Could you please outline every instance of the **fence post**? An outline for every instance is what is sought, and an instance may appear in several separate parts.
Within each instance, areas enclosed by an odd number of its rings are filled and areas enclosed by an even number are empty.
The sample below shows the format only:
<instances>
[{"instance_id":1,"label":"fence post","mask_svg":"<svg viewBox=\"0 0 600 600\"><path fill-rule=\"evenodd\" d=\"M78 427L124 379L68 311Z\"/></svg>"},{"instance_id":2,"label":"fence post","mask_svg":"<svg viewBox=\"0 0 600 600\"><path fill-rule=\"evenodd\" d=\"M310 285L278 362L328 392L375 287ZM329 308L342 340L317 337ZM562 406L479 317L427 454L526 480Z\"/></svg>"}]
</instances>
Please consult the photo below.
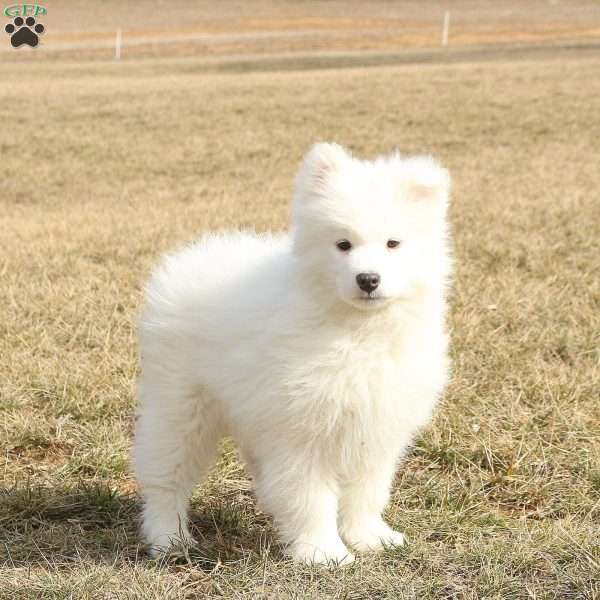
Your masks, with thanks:
<instances>
[{"instance_id":1,"label":"fence post","mask_svg":"<svg viewBox=\"0 0 600 600\"><path fill-rule=\"evenodd\" d=\"M448 44L448 39L450 20L450 12L451 11L447 10L444 15L443 25L442 38L442 46L447 46Z\"/></svg>"},{"instance_id":2,"label":"fence post","mask_svg":"<svg viewBox=\"0 0 600 600\"><path fill-rule=\"evenodd\" d=\"M120 61L121 55L122 35L121 28L118 28L116 33L115 46L115 59Z\"/></svg>"}]
</instances>

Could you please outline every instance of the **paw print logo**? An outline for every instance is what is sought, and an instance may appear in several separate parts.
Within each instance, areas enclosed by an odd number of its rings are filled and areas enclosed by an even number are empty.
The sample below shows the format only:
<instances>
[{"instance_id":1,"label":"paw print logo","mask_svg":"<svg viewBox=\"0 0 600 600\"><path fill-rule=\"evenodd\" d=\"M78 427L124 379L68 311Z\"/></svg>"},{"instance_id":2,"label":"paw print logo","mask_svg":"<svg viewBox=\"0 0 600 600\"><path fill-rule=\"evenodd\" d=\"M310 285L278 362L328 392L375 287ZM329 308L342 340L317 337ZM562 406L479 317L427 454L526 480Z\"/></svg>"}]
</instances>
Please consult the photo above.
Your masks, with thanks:
<instances>
[{"instance_id":1,"label":"paw print logo","mask_svg":"<svg viewBox=\"0 0 600 600\"><path fill-rule=\"evenodd\" d=\"M11 45L16 48L25 44L34 47L38 45L39 41L39 35L43 34L46 28L40 23L36 23L34 17L28 17L24 20L22 17L18 16L12 21L14 22L6 25L5 30L7 34L11 35Z\"/></svg>"}]
</instances>

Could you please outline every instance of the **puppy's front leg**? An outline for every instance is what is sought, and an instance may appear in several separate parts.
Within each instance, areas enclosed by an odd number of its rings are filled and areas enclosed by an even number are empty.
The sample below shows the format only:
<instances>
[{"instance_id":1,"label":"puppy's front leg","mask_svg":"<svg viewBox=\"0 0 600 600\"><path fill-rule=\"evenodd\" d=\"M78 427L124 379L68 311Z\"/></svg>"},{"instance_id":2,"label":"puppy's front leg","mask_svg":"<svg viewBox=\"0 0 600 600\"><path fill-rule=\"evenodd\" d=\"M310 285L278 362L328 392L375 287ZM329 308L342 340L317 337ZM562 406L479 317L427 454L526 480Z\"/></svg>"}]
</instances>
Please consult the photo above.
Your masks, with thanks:
<instances>
[{"instance_id":1,"label":"puppy's front leg","mask_svg":"<svg viewBox=\"0 0 600 600\"><path fill-rule=\"evenodd\" d=\"M337 488L334 482L328 480L314 462L299 460L297 456L287 456L279 453L276 457L261 461L256 491L261 506L273 515L276 526L287 548L287 553L296 560L310 564L332 564L343 565L350 564L354 558L342 541L337 530L337 513L338 509Z\"/></svg>"},{"instance_id":2,"label":"puppy's front leg","mask_svg":"<svg viewBox=\"0 0 600 600\"><path fill-rule=\"evenodd\" d=\"M382 518L382 513L388 501L391 484L395 473L397 461L397 453L390 452L389 456L382 460L367 461L356 468L353 478L342 485L340 499L340 531L345 541L353 548L358 551L380 551L386 546L400 546L406 542L403 534L389 527Z\"/></svg>"}]
</instances>

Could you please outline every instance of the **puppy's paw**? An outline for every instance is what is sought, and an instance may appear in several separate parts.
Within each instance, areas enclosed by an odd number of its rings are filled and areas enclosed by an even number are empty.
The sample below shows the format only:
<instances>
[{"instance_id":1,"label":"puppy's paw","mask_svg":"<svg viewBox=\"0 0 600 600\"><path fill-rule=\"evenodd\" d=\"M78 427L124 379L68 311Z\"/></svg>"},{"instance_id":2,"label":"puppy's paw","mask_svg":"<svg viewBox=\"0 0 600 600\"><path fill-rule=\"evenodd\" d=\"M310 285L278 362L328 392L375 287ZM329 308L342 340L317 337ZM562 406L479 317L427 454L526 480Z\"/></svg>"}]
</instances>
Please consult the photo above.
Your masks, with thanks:
<instances>
[{"instance_id":1,"label":"puppy's paw","mask_svg":"<svg viewBox=\"0 0 600 600\"><path fill-rule=\"evenodd\" d=\"M355 559L354 555L350 552L339 538L335 540L326 541L322 540L298 540L291 545L288 550L289 555L295 560L310 565L346 566L352 563Z\"/></svg>"},{"instance_id":2,"label":"puppy's paw","mask_svg":"<svg viewBox=\"0 0 600 600\"><path fill-rule=\"evenodd\" d=\"M344 538L351 547L360 552L375 551L380 551L388 547L394 547L403 546L406 542L405 536L401 533L392 529L382 520L370 522L361 526L356 526L345 529L344 534Z\"/></svg>"},{"instance_id":3,"label":"puppy's paw","mask_svg":"<svg viewBox=\"0 0 600 600\"><path fill-rule=\"evenodd\" d=\"M184 537L161 536L156 538L153 542L149 542L148 547L148 554L155 559L161 558L168 554L185 554L187 550L195 545L197 541L189 534Z\"/></svg>"}]
</instances>

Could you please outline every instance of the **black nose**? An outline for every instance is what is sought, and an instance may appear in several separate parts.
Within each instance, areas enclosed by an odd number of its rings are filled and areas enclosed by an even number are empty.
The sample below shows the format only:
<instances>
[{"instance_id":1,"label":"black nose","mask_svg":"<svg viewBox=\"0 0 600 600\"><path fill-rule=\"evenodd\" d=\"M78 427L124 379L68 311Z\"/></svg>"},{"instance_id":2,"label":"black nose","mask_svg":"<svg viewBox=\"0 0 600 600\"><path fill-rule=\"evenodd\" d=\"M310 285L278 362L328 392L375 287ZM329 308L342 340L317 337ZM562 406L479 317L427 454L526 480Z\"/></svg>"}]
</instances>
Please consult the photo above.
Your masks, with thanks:
<instances>
[{"instance_id":1,"label":"black nose","mask_svg":"<svg viewBox=\"0 0 600 600\"><path fill-rule=\"evenodd\" d=\"M371 273L360 273L356 276L356 280L358 285L360 289L368 293L370 293L375 290L378 286L380 282L380 278L379 274L370 272Z\"/></svg>"}]
</instances>

